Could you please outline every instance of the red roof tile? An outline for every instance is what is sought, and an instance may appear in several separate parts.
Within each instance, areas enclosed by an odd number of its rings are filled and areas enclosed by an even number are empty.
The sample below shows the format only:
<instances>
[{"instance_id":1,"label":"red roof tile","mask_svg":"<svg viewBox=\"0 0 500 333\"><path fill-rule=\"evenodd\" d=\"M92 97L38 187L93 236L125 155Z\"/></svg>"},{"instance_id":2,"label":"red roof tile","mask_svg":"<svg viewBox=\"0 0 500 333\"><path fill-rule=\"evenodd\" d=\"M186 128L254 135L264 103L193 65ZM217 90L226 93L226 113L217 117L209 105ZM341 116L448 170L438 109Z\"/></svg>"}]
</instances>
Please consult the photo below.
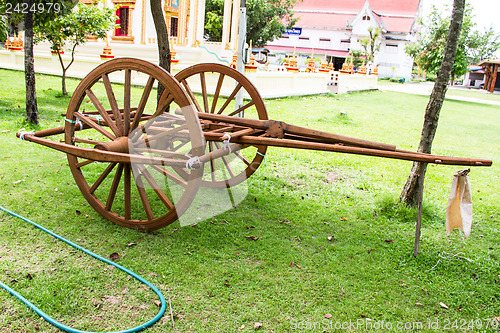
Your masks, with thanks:
<instances>
[{"instance_id":1,"label":"red roof tile","mask_svg":"<svg viewBox=\"0 0 500 333\"><path fill-rule=\"evenodd\" d=\"M357 12L364 6L366 0L303 0L295 6L296 11L305 10L321 10ZM418 8L419 0L369 0L369 5L371 9L380 14L415 15Z\"/></svg>"},{"instance_id":2,"label":"red roof tile","mask_svg":"<svg viewBox=\"0 0 500 333\"><path fill-rule=\"evenodd\" d=\"M298 27L313 27L336 28L345 28L348 20L350 22L354 19L356 15L333 14L313 13L299 13L295 16L300 18L296 25Z\"/></svg>"},{"instance_id":3,"label":"red roof tile","mask_svg":"<svg viewBox=\"0 0 500 333\"><path fill-rule=\"evenodd\" d=\"M348 19L350 23L363 7L366 0L304 0L295 6L296 16L301 19L297 22L297 27L345 28ZM369 0L369 6L375 13L378 22L383 21L388 31L393 32L409 32L413 24L418 8L419 0ZM310 11L326 11L330 13L308 12Z\"/></svg>"}]
</instances>

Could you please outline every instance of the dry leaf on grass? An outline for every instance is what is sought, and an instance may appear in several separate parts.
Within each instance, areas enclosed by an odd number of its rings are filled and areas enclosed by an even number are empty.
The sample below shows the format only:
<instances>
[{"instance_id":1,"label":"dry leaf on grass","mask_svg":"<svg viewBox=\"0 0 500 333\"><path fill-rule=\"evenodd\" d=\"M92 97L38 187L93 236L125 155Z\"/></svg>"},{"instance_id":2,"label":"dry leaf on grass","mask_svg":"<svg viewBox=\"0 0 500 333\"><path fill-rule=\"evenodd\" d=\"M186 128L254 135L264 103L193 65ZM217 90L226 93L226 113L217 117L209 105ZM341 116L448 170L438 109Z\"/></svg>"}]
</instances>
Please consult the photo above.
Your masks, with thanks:
<instances>
[{"instance_id":1,"label":"dry leaf on grass","mask_svg":"<svg viewBox=\"0 0 500 333\"><path fill-rule=\"evenodd\" d=\"M261 326L262 328L262 324L260 322L256 322L254 325L254 329L256 330L260 328Z\"/></svg>"},{"instance_id":2,"label":"dry leaf on grass","mask_svg":"<svg viewBox=\"0 0 500 333\"><path fill-rule=\"evenodd\" d=\"M445 304L443 302L439 302L439 304L442 308L449 309L449 307Z\"/></svg>"},{"instance_id":3,"label":"dry leaf on grass","mask_svg":"<svg viewBox=\"0 0 500 333\"><path fill-rule=\"evenodd\" d=\"M155 300L154 303L157 307L160 307L161 306L161 302L157 300Z\"/></svg>"},{"instance_id":4,"label":"dry leaf on grass","mask_svg":"<svg viewBox=\"0 0 500 333\"><path fill-rule=\"evenodd\" d=\"M118 253L114 252L115 253L110 254L109 258L114 261L118 259L120 258L118 257L120 257Z\"/></svg>"},{"instance_id":5,"label":"dry leaf on grass","mask_svg":"<svg viewBox=\"0 0 500 333\"><path fill-rule=\"evenodd\" d=\"M328 313L327 315L326 313L324 317L328 319L332 318L332 315Z\"/></svg>"},{"instance_id":6,"label":"dry leaf on grass","mask_svg":"<svg viewBox=\"0 0 500 333\"><path fill-rule=\"evenodd\" d=\"M129 247L134 246L138 244L133 242L126 245Z\"/></svg>"}]
</instances>

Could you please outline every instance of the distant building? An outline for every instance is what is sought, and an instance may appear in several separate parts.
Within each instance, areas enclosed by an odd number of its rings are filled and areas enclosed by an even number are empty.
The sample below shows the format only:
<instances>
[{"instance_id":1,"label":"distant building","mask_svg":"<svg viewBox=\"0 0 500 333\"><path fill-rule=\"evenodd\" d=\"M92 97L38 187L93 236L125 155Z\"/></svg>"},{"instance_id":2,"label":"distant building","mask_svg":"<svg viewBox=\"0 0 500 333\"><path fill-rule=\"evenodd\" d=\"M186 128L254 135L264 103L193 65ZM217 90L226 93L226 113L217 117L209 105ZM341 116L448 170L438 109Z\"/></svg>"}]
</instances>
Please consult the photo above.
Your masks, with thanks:
<instances>
[{"instance_id":1,"label":"distant building","mask_svg":"<svg viewBox=\"0 0 500 333\"><path fill-rule=\"evenodd\" d=\"M295 50L299 53L308 54L314 52L315 56L321 59L326 55L333 61L335 69L339 69L351 50L364 50L358 41L369 36L368 27L379 27L381 31L381 47L375 58L375 62L378 66L379 77L403 77L408 80L411 78L413 59L405 54L405 46L415 42L418 29L417 19L421 12L421 0L303 0L297 4L294 9L296 17L300 18L295 28L285 34L275 41L268 43L267 48L275 52L290 54Z\"/></svg>"},{"instance_id":2,"label":"distant building","mask_svg":"<svg viewBox=\"0 0 500 333\"><path fill-rule=\"evenodd\" d=\"M482 67L477 65L471 65L467 67L469 68L465 74L463 84L464 86L471 87L480 88L483 83L484 85L484 77L485 73Z\"/></svg>"},{"instance_id":3,"label":"distant building","mask_svg":"<svg viewBox=\"0 0 500 333\"><path fill-rule=\"evenodd\" d=\"M483 88L488 91L492 93L496 90L500 90L500 59L487 59L481 61L478 65L482 67L485 73L484 80Z\"/></svg>"}]
</instances>

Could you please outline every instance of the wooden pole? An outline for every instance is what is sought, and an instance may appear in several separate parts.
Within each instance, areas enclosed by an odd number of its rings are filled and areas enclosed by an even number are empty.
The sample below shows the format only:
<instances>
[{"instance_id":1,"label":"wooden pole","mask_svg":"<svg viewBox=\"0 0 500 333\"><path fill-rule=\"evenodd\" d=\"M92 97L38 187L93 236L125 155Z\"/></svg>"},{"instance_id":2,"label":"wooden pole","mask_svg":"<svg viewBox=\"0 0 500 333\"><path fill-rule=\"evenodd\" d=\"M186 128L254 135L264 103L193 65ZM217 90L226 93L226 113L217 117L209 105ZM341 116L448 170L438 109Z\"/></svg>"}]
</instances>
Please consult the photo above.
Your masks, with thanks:
<instances>
[{"instance_id":1,"label":"wooden pole","mask_svg":"<svg viewBox=\"0 0 500 333\"><path fill-rule=\"evenodd\" d=\"M418 200L418 209L416 225L415 233L414 250L413 256L417 258L419 251L419 246L421 231L422 206L423 196L424 185L425 173L423 173L417 176L419 177L418 181L419 191L420 194ZM423 169L425 170L426 168L426 164Z\"/></svg>"}]
</instances>

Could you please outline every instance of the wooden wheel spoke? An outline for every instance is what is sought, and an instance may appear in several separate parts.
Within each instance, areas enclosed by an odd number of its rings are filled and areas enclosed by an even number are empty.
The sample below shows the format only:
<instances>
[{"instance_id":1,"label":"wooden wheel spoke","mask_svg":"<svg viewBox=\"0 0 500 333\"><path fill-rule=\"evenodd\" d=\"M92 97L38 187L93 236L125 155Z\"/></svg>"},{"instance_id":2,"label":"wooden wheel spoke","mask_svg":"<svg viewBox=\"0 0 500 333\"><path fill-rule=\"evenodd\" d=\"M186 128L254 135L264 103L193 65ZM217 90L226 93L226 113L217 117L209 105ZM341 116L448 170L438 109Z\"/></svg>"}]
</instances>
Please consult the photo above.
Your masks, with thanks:
<instances>
[{"instance_id":1,"label":"wooden wheel spoke","mask_svg":"<svg viewBox=\"0 0 500 333\"><path fill-rule=\"evenodd\" d=\"M116 171L110 190L106 204L105 209L109 211L111 208L115 198L118 187L121 177L123 170L124 164L120 163Z\"/></svg>"},{"instance_id":2,"label":"wooden wheel spoke","mask_svg":"<svg viewBox=\"0 0 500 333\"><path fill-rule=\"evenodd\" d=\"M91 89L87 89L86 92L87 96L89 97L93 104L95 106L99 113L115 135L116 136L120 136L120 132L116 125L113 121L108 113L104 108L100 102Z\"/></svg>"},{"instance_id":3,"label":"wooden wheel spoke","mask_svg":"<svg viewBox=\"0 0 500 333\"><path fill-rule=\"evenodd\" d=\"M98 144L102 144L104 142L95 140L87 139L86 139L75 137L74 142L77 143L81 143L94 145L94 146Z\"/></svg>"},{"instance_id":4,"label":"wooden wheel spoke","mask_svg":"<svg viewBox=\"0 0 500 333\"><path fill-rule=\"evenodd\" d=\"M125 213L124 215L125 219L130 220L131 218L131 165L129 164L125 164L124 169L124 205Z\"/></svg>"},{"instance_id":5,"label":"wooden wheel spoke","mask_svg":"<svg viewBox=\"0 0 500 333\"><path fill-rule=\"evenodd\" d=\"M166 112L168 112L168 109L170 105L174 99L174 97L171 93L166 90L165 89L163 93L161 96L157 106L157 110L155 112L152 117L155 117Z\"/></svg>"},{"instance_id":6,"label":"wooden wheel spoke","mask_svg":"<svg viewBox=\"0 0 500 333\"><path fill-rule=\"evenodd\" d=\"M92 160L84 160L86 161L78 162L76 165L77 168L80 168L84 166L92 163L96 161Z\"/></svg>"},{"instance_id":7,"label":"wooden wheel spoke","mask_svg":"<svg viewBox=\"0 0 500 333\"><path fill-rule=\"evenodd\" d=\"M222 114L225 109L231 102L234 98L240 89L241 89L242 85L243 84L239 83L238 84L235 88L231 94L227 99L226 101L218 112L218 114Z\"/></svg>"},{"instance_id":8,"label":"wooden wheel spoke","mask_svg":"<svg viewBox=\"0 0 500 333\"><path fill-rule=\"evenodd\" d=\"M130 132L134 130L138 125L144 112L147 102L155 81L155 78L152 76L150 76L145 87L135 114L134 119L134 120L130 129Z\"/></svg>"},{"instance_id":9,"label":"wooden wheel spoke","mask_svg":"<svg viewBox=\"0 0 500 333\"><path fill-rule=\"evenodd\" d=\"M208 105L208 95L207 91L205 73L203 72L200 73L200 77L202 92L204 108L204 112L207 113L209 112Z\"/></svg>"},{"instance_id":10,"label":"wooden wheel spoke","mask_svg":"<svg viewBox=\"0 0 500 333\"><path fill-rule=\"evenodd\" d=\"M169 179L173 181L177 184L185 188L187 187L187 183L182 179L173 173L167 170L163 167L158 165L151 165L152 168L156 171L160 173Z\"/></svg>"},{"instance_id":11,"label":"wooden wheel spoke","mask_svg":"<svg viewBox=\"0 0 500 333\"><path fill-rule=\"evenodd\" d=\"M92 186L89 191L92 195L95 191L102 183L107 177L114 168L115 167L117 163L111 163L98 178L94 184Z\"/></svg>"},{"instance_id":12,"label":"wooden wheel spoke","mask_svg":"<svg viewBox=\"0 0 500 333\"><path fill-rule=\"evenodd\" d=\"M111 83L107 74L103 74L102 78L106 91L111 108L112 112L114 116L116 125L119 131L118 135L116 136L120 136L124 134L124 126L121 114L113 90Z\"/></svg>"},{"instance_id":13,"label":"wooden wheel spoke","mask_svg":"<svg viewBox=\"0 0 500 333\"><path fill-rule=\"evenodd\" d=\"M124 95L124 108L123 112L124 118L124 130L123 134L126 135L129 133L130 127L131 117L130 119L131 107L131 71L132 70L129 69L125 70Z\"/></svg>"},{"instance_id":14,"label":"wooden wheel spoke","mask_svg":"<svg viewBox=\"0 0 500 333\"><path fill-rule=\"evenodd\" d=\"M223 163L228 171L231 177L234 177L235 175L235 174L232 169L226 156L222 156L222 159ZM218 142L214 142L217 148L220 149L220 144Z\"/></svg>"},{"instance_id":15,"label":"wooden wheel spoke","mask_svg":"<svg viewBox=\"0 0 500 333\"><path fill-rule=\"evenodd\" d=\"M148 220L150 220L150 221L154 219L153 213L148 199L147 196L141 177L141 175L137 175L139 176L135 177L137 189L138 189L139 195Z\"/></svg>"},{"instance_id":16,"label":"wooden wheel spoke","mask_svg":"<svg viewBox=\"0 0 500 333\"><path fill-rule=\"evenodd\" d=\"M220 92L221 91L222 85L225 75L221 73L218 80L216 89L213 97L212 106L210 111L211 113L215 113L215 110Z\"/></svg>"},{"instance_id":17,"label":"wooden wheel spoke","mask_svg":"<svg viewBox=\"0 0 500 333\"><path fill-rule=\"evenodd\" d=\"M248 108L254 105L255 104L254 101L252 101L248 103L241 107L229 114L227 115L229 116L233 116L238 114Z\"/></svg>"},{"instance_id":18,"label":"wooden wheel spoke","mask_svg":"<svg viewBox=\"0 0 500 333\"><path fill-rule=\"evenodd\" d=\"M187 81L186 80L182 80L181 83L183 85L191 100L195 105L198 111L201 112L202 112L201 106L199 104L190 87Z\"/></svg>"},{"instance_id":19,"label":"wooden wheel spoke","mask_svg":"<svg viewBox=\"0 0 500 333\"><path fill-rule=\"evenodd\" d=\"M184 141L186 142L182 142L176 146L171 149L174 151L176 151L182 148L183 147L188 143L190 142L188 141Z\"/></svg>"},{"instance_id":20,"label":"wooden wheel spoke","mask_svg":"<svg viewBox=\"0 0 500 333\"><path fill-rule=\"evenodd\" d=\"M153 189L154 191L162 202L168 209L169 211L173 209L174 205L165 194L161 189L157 182L155 180L152 176L147 169L143 168L142 173L144 177Z\"/></svg>"},{"instance_id":21,"label":"wooden wheel spoke","mask_svg":"<svg viewBox=\"0 0 500 333\"><path fill-rule=\"evenodd\" d=\"M88 117L85 116L79 112L75 112L74 114L76 118L80 119L82 123L83 123L94 129L101 134L111 140L117 139L116 138L116 136L109 132L99 125L97 124Z\"/></svg>"},{"instance_id":22,"label":"wooden wheel spoke","mask_svg":"<svg viewBox=\"0 0 500 333\"><path fill-rule=\"evenodd\" d=\"M251 162L247 159L238 151L237 151L233 153L248 166L252 165L251 164Z\"/></svg>"}]
</instances>

